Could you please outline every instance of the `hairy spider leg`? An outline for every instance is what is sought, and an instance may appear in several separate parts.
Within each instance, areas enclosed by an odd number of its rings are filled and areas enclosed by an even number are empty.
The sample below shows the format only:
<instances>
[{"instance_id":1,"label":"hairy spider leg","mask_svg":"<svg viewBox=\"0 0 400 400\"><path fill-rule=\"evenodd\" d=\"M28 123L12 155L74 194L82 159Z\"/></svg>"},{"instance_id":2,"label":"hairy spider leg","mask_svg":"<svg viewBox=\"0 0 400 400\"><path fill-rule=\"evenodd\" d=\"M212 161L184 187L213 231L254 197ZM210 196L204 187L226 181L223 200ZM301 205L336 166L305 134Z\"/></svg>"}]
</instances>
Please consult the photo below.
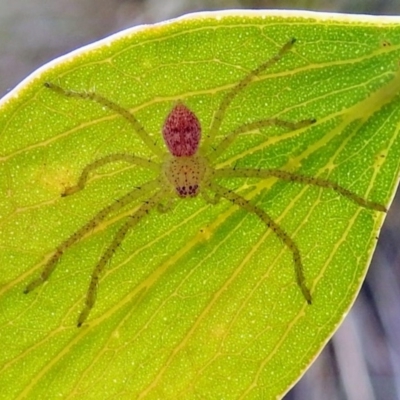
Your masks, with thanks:
<instances>
[{"instance_id":1,"label":"hairy spider leg","mask_svg":"<svg viewBox=\"0 0 400 400\"><path fill-rule=\"evenodd\" d=\"M149 159L144 159L133 155L127 154L119 154L117 153L102 157L86 166L82 172L79 179L77 184L73 186L66 188L62 195L64 197L76 193L84 188L91 172L105 165L113 162L122 161L137 165L141 167L152 169L156 172L160 173L160 165L154 162Z\"/></svg>"},{"instance_id":2,"label":"hairy spider leg","mask_svg":"<svg viewBox=\"0 0 400 400\"><path fill-rule=\"evenodd\" d=\"M44 85L44 86L62 95L67 97L85 99L93 101L115 112L124 118L133 126L135 131L140 137L150 150L156 155L160 157L163 155L162 150L156 146L149 134L142 125L136 118L133 114L116 103L94 92L79 92L71 90L67 90L53 83L47 82Z\"/></svg>"},{"instance_id":3,"label":"hairy spider leg","mask_svg":"<svg viewBox=\"0 0 400 400\"><path fill-rule=\"evenodd\" d=\"M229 91L223 96L219 106L213 118L209 132L206 136L202 148L209 148L218 133L224 116L227 109L237 94L245 88L252 80L281 59L293 46L296 40L297 39L293 38L284 44L277 54L260 65L249 73L241 80Z\"/></svg>"},{"instance_id":4,"label":"hairy spider leg","mask_svg":"<svg viewBox=\"0 0 400 400\"><path fill-rule=\"evenodd\" d=\"M224 137L217 147L210 150L208 155L208 159L214 161L234 142L239 135L248 132L256 130L260 130L269 126L277 126L285 128L289 130L296 130L307 127L316 122L316 119L310 119L302 120L298 122L293 122L282 120L275 118L271 118L269 119L264 119L245 124L240 126Z\"/></svg>"},{"instance_id":5,"label":"hairy spider leg","mask_svg":"<svg viewBox=\"0 0 400 400\"><path fill-rule=\"evenodd\" d=\"M118 231L95 267L92 273L90 282L85 302L85 306L78 318L77 325L79 327L84 323L95 303L98 284L99 279L105 267L114 254L116 250L124 239L130 229L134 228L150 211L158 205L160 201L168 195L165 191L160 190L143 203L137 211L128 217L128 221L123 224Z\"/></svg>"},{"instance_id":6,"label":"hairy spider leg","mask_svg":"<svg viewBox=\"0 0 400 400\"><path fill-rule=\"evenodd\" d=\"M224 187L214 183L210 183L209 188L220 196L228 200L237 206L259 217L266 226L274 232L274 233L292 253L295 270L296 281L301 290L302 293L308 304L312 304L312 299L310 291L306 285L300 251L297 245L287 233L263 210L256 206L246 199L232 191L225 188Z\"/></svg>"},{"instance_id":7,"label":"hairy spider leg","mask_svg":"<svg viewBox=\"0 0 400 400\"><path fill-rule=\"evenodd\" d=\"M176 197L170 195L165 202L163 198L158 204L157 207L157 211L161 213L166 213L173 210L175 208L176 204Z\"/></svg>"},{"instance_id":8,"label":"hairy spider leg","mask_svg":"<svg viewBox=\"0 0 400 400\"><path fill-rule=\"evenodd\" d=\"M48 280L55 268L58 262L66 250L81 239L100 224L108 215L119 210L134 201L156 189L158 189L160 184L158 180L154 180L143 185L139 188L134 189L97 213L89 222L84 225L60 244L57 247L54 253L45 265L39 277L39 278L32 280L27 286L23 292L27 294Z\"/></svg>"},{"instance_id":9,"label":"hairy spider leg","mask_svg":"<svg viewBox=\"0 0 400 400\"><path fill-rule=\"evenodd\" d=\"M318 187L331 189L360 206L364 208L382 212L386 212L388 210L385 206L373 201L367 200L361 197L355 193L333 182L317 177L311 177L276 169L268 169L262 170L258 169L244 168L232 169L224 168L213 171L216 178L258 178L263 179L271 177L275 177L287 181L300 183Z\"/></svg>"},{"instance_id":10,"label":"hairy spider leg","mask_svg":"<svg viewBox=\"0 0 400 400\"><path fill-rule=\"evenodd\" d=\"M368 209L383 212L387 211L386 207L376 202L367 200L359 196L355 193L333 182L321 178L309 177L275 169L264 170L256 169L230 169L225 168L213 171L213 177L218 178L257 178L264 179L272 177L287 181L300 183L318 187L331 189L358 205ZM290 250L293 255L294 264L297 283L301 290L307 302L311 305L311 296L310 292L306 286L300 252L296 244L284 230L266 214L263 210L252 204L247 200L233 192L219 185L214 184L210 184L210 188L215 191L218 195L227 199L238 206L257 215L281 240Z\"/></svg>"},{"instance_id":11,"label":"hairy spider leg","mask_svg":"<svg viewBox=\"0 0 400 400\"><path fill-rule=\"evenodd\" d=\"M217 193L213 192L213 193L212 197L206 190L202 190L201 194L204 200L208 203L212 205L214 205L218 204L221 198L221 196Z\"/></svg>"}]
</instances>

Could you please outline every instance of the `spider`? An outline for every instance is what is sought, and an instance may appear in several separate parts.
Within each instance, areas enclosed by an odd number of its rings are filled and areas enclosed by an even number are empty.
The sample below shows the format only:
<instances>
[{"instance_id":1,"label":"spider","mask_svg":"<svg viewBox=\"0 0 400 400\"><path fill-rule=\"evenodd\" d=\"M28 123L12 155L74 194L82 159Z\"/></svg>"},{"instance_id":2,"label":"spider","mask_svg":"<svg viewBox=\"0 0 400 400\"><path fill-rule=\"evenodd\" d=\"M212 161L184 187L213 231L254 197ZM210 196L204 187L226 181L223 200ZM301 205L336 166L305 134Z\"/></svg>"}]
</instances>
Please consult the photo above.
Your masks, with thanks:
<instances>
[{"instance_id":1,"label":"spider","mask_svg":"<svg viewBox=\"0 0 400 400\"><path fill-rule=\"evenodd\" d=\"M150 136L136 117L130 112L114 102L94 92L78 92L64 89L54 83L46 82L45 87L63 96L93 101L115 112L128 121L143 141L158 158L159 162L141 158L131 154L114 154L103 157L91 163L84 168L75 186L67 187L61 196L69 196L85 188L90 174L100 167L112 162L123 161L142 167L149 168L158 174L157 178L134 189L95 214L88 222L58 245L44 267L39 277L31 281L25 289L24 293L30 292L48 280L63 254L72 246L98 225L109 215L144 196L148 197L119 229L94 268L86 296L85 305L76 321L79 328L86 320L95 303L99 279L107 264L129 231L139 224L144 217L155 208L162 212L171 211L173 200L194 197L202 195L205 201L213 205L224 199L258 217L259 221L274 233L292 254L296 282L307 304L312 304L312 296L306 282L300 250L290 235L268 215L268 213L239 194L222 186L218 181L224 178L253 178L264 179L273 177L288 181L331 189L362 207L373 210L385 212L386 208L382 205L365 199L336 183L316 177L310 177L278 169L230 168L215 168L214 164L219 157L235 140L241 134L275 125L290 130L305 128L315 123L316 119L308 119L294 122L273 118L262 119L241 125L228 134L214 148L210 145L218 134L226 111L237 94L269 67L278 62L293 46L295 42L294 38L283 45L276 54L243 77L231 90L225 93L214 116L208 133L201 146L201 126L196 114L181 102L176 103L166 118L162 128L162 134L169 153L164 154L153 142Z\"/></svg>"}]
</instances>

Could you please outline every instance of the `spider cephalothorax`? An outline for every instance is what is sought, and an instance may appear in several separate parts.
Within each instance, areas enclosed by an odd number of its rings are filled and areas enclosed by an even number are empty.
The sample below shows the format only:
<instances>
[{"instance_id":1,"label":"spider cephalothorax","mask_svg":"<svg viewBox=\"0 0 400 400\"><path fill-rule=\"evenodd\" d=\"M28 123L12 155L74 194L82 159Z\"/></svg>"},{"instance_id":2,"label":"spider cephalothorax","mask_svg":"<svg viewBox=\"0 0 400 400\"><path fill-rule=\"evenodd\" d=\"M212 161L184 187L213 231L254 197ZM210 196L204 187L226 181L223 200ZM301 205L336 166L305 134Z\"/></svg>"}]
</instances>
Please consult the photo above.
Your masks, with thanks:
<instances>
[{"instance_id":1,"label":"spider cephalothorax","mask_svg":"<svg viewBox=\"0 0 400 400\"><path fill-rule=\"evenodd\" d=\"M164 154L134 115L116 103L94 92L78 92L64 89L52 83L45 83L46 87L61 95L72 98L92 100L113 111L128 121L134 130L158 159L158 162L146 159L130 154L113 154L107 155L89 164L82 172L77 184L66 189L62 196L69 196L85 188L90 173L100 167L111 162L122 161L153 170L158 176L153 180L144 184L139 188L134 188L126 194L95 214L89 221L59 244L45 265L40 277L33 280L25 289L25 293L30 292L48 279L62 256L67 250L109 216L131 203L147 195L147 198L119 229L94 268L87 293L85 305L78 319L78 326L81 326L88 316L95 303L98 282L104 269L127 234L134 227L153 209L168 211L170 207L162 207L175 198L194 197L201 193L205 201L213 204L218 201L224 199L256 216L260 222L273 231L292 254L296 280L305 300L311 305L312 297L303 272L303 264L300 250L291 236L262 209L239 194L222 186L220 180L232 178L251 178L264 179L273 177L290 182L295 182L333 190L362 207L378 211L387 211L383 205L363 198L334 182L317 177L310 177L278 169L232 168L216 168L216 160L235 140L240 134L273 126L281 127L290 130L305 128L316 122L314 118L293 122L272 117L257 120L240 125L228 134L217 145L213 143L219 132L224 115L235 96L247 86L252 80L281 59L292 47L296 40L292 39L285 44L276 55L264 62L244 77L223 95L219 106L215 113L200 152L201 130L200 122L195 113L182 103L175 104L165 121L162 130L168 153Z\"/></svg>"}]
</instances>

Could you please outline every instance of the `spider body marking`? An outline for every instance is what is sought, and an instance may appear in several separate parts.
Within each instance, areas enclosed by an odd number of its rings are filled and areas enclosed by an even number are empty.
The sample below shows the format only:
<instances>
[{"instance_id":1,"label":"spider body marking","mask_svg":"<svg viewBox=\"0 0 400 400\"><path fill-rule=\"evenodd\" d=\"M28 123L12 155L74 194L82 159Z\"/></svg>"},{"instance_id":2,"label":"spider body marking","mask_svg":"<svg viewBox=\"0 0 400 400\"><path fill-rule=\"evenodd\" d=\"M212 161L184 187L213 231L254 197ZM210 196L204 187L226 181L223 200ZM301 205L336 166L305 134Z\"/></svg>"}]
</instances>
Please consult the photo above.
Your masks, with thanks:
<instances>
[{"instance_id":1,"label":"spider body marking","mask_svg":"<svg viewBox=\"0 0 400 400\"><path fill-rule=\"evenodd\" d=\"M86 166L82 172L76 185L66 188L62 196L70 196L84 189L91 173L100 167L112 162L123 161L140 167L152 169L158 175L155 179L144 184L139 188L134 188L126 194L95 214L89 221L59 244L47 261L39 277L31 281L23 292L29 293L49 279L63 254L72 246L95 228L111 214L136 201L142 201L140 206L121 226L93 269L86 296L85 305L78 318L77 327L81 326L86 320L95 303L99 279L109 261L129 231L139 224L144 217L155 208L165 212L171 210L170 203L180 198L191 198L202 194L205 201L212 204L224 199L256 216L265 227L272 230L282 243L292 254L296 282L306 302L312 304L312 295L306 283L301 253L296 243L284 229L270 217L266 211L237 193L222 186L218 180L233 178L254 178L263 179L274 177L288 182L297 183L333 190L342 196L362 207L375 211L386 212L385 206L373 201L367 200L334 182L317 177L310 177L278 169L234 168L215 168L214 164L218 158L235 140L240 134L273 126L289 130L305 129L317 121L313 118L294 122L273 118L267 118L254 121L241 125L229 133L215 146L211 146L219 132L224 115L235 96L241 91L255 78L281 59L294 45L296 39L291 39L271 58L267 60L246 75L230 90L224 94L211 122L210 128L201 145L202 152L198 151L201 141L201 126L196 114L181 102L175 104L165 120L162 132L168 151L167 155L156 145L141 123L133 114L116 103L94 92L79 92L68 90L49 82L45 82L45 87L64 97L93 101L114 112L127 121L143 142L158 158L159 163L129 154L113 154L105 156Z\"/></svg>"}]
</instances>

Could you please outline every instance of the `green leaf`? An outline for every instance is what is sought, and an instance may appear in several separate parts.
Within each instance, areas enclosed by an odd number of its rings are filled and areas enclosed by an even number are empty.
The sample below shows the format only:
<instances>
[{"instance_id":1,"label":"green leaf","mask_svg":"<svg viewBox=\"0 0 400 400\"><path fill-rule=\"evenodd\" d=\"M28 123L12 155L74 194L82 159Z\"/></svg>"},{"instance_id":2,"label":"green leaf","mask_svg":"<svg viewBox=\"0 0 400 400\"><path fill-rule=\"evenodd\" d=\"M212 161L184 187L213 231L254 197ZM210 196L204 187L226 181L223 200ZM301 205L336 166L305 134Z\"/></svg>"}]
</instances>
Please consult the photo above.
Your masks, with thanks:
<instances>
[{"instance_id":1,"label":"green leaf","mask_svg":"<svg viewBox=\"0 0 400 400\"><path fill-rule=\"evenodd\" d=\"M332 181L368 200L388 206L396 188L399 169L400 72L400 19L314 14L251 12L200 13L162 24L129 30L56 60L36 72L2 100L0 120L0 311L0 383L3 398L172 399L268 399L282 396L310 365L351 307L364 278L385 214L360 206L330 189L275 179L227 179L219 181L269 214L298 246L303 259L305 277L314 301L308 306L296 283L291 250L258 217L223 199L213 206L200 196L189 200L177 199L175 209L161 214L156 208L128 234L101 277L96 304L81 329L75 325L82 310L92 270L123 223L144 201L143 197L113 214L66 251L47 283L27 294L22 293L31 280L37 278L56 247L111 202L156 177L153 171L117 161L93 172L84 190L63 198L64 189L76 184L85 166L107 154L130 153L146 159L159 160L122 116L92 101L62 96L44 87L46 81L72 91L95 91L135 114L159 149L166 152L161 136L162 125L173 104L180 99L198 115L205 137L222 96L253 69L277 53L283 44L294 37L298 42L280 61L256 78L236 96L226 112L213 146L239 125L264 118L279 118L289 121L317 118L316 124L294 131L274 126L241 134L214 164L214 168L275 168Z\"/></svg>"}]
</instances>

